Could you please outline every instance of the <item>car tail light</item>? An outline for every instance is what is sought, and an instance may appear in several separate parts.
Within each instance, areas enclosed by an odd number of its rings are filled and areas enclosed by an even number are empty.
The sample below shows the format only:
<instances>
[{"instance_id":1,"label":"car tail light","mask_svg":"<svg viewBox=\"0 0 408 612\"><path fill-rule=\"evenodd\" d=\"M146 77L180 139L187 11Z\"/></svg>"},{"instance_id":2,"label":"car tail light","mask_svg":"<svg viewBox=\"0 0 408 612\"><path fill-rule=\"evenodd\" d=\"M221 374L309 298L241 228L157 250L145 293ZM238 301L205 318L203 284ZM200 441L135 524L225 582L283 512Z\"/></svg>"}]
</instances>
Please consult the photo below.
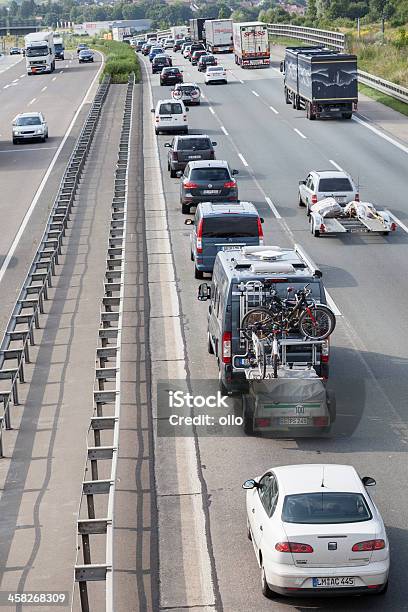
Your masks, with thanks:
<instances>
[{"instance_id":1,"label":"car tail light","mask_svg":"<svg viewBox=\"0 0 408 612\"><path fill-rule=\"evenodd\" d=\"M325 339L322 344L321 347L321 361L324 363L328 363L329 359L330 349L330 344L329 339Z\"/></svg>"},{"instance_id":2,"label":"car tail light","mask_svg":"<svg viewBox=\"0 0 408 612\"><path fill-rule=\"evenodd\" d=\"M231 189L236 187L236 182L234 181L228 181L224 183L224 188L226 188Z\"/></svg>"},{"instance_id":3,"label":"car tail light","mask_svg":"<svg viewBox=\"0 0 408 612\"><path fill-rule=\"evenodd\" d=\"M326 231L326 227L323 222L322 224L321 222L319 230L322 234L323 233Z\"/></svg>"},{"instance_id":4,"label":"car tail light","mask_svg":"<svg viewBox=\"0 0 408 612\"><path fill-rule=\"evenodd\" d=\"M382 539L376 539L370 540L360 542L353 545L352 550L354 552L360 552L367 551L380 550L385 548L385 541Z\"/></svg>"},{"instance_id":5,"label":"car tail light","mask_svg":"<svg viewBox=\"0 0 408 612\"><path fill-rule=\"evenodd\" d=\"M199 222L197 230L196 247L197 253L202 253L203 249L202 248L202 242L203 224L203 220L202 218Z\"/></svg>"},{"instance_id":6,"label":"car tail light","mask_svg":"<svg viewBox=\"0 0 408 612\"><path fill-rule=\"evenodd\" d=\"M328 426L328 417L313 417L313 426L318 427L324 427Z\"/></svg>"},{"instance_id":7,"label":"car tail light","mask_svg":"<svg viewBox=\"0 0 408 612\"><path fill-rule=\"evenodd\" d=\"M358 192L357 194L356 192L354 200L358 202L360 201L360 197Z\"/></svg>"},{"instance_id":8,"label":"car tail light","mask_svg":"<svg viewBox=\"0 0 408 612\"><path fill-rule=\"evenodd\" d=\"M280 542L275 545L275 549L279 552L290 553L313 553L313 547L308 544L299 543L295 542Z\"/></svg>"},{"instance_id":9,"label":"car tail light","mask_svg":"<svg viewBox=\"0 0 408 612\"><path fill-rule=\"evenodd\" d=\"M318 200L317 197L317 195L312 195L312 196L311 200L312 204L316 204Z\"/></svg>"},{"instance_id":10,"label":"car tail light","mask_svg":"<svg viewBox=\"0 0 408 612\"><path fill-rule=\"evenodd\" d=\"M255 426L261 428L269 427L271 423L271 419L269 418L256 418L255 421Z\"/></svg>"},{"instance_id":11,"label":"car tail light","mask_svg":"<svg viewBox=\"0 0 408 612\"><path fill-rule=\"evenodd\" d=\"M191 182L187 180L183 182L184 187L187 189L193 189L198 188L198 184L194 183L195 182Z\"/></svg>"},{"instance_id":12,"label":"car tail light","mask_svg":"<svg viewBox=\"0 0 408 612\"><path fill-rule=\"evenodd\" d=\"M258 226L258 233L259 241L260 245L262 245L264 236L263 231L261 220L258 216L257 222Z\"/></svg>"},{"instance_id":13,"label":"car tail light","mask_svg":"<svg viewBox=\"0 0 408 612\"><path fill-rule=\"evenodd\" d=\"M222 360L224 364L227 364L231 363L231 350L232 336L231 332L224 332L223 336L222 337Z\"/></svg>"}]
</instances>

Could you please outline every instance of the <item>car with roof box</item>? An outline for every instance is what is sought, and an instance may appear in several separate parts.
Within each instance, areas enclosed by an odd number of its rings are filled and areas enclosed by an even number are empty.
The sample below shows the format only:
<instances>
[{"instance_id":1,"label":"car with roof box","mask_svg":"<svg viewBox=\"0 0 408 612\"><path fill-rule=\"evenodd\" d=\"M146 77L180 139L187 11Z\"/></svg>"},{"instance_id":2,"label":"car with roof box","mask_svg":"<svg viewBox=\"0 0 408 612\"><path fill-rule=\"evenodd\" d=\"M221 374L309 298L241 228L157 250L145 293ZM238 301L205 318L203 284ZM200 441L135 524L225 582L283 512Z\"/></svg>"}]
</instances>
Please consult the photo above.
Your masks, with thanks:
<instances>
[{"instance_id":1,"label":"car with roof box","mask_svg":"<svg viewBox=\"0 0 408 612\"><path fill-rule=\"evenodd\" d=\"M185 220L185 225L193 225L193 229L190 237L191 259L194 263L194 276L198 279L203 278L204 272L212 273L216 256L219 251L236 251L245 246L258 246L263 244L263 233L262 226L263 220L259 215L254 205L248 202L230 203L223 204L219 203L215 204L208 202L198 204L194 219Z\"/></svg>"},{"instance_id":2,"label":"car with roof box","mask_svg":"<svg viewBox=\"0 0 408 612\"><path fill-rule=\"evenodd\" d=\"M204 201L219 202L234 202L238 201L238 187L234 177L240 171L230 168L228 162L224 160L206 160L188 162L183 172L179 171L176 175L180 177L180 201L182 205L182 214L189 214L191 206L195 206L199 203Z\"/></svg>"},{"instance_id":3,"label":"car with roof box","mask_svg":"<svg viewBox=\"0 0 408 612\"><path fill-rule=\"evenodd\" d=\"M214 148L218 143L211 140L208 135L175 136L171 143L165 143L164 146L169 148L168 157L168 169L172 178L177 177L177 172L184 169L188 162L195 160L208 160L215 159L215 155Z\"/></svg>"},{"instance_id":4,"label":"car with roof box","mask_svg":"<svg viewBox=\"0 0 408 612\"><path fill-rule=\"evenodd\" d=\"M199 286L198 298L201 302L209 300L207 336L209 354L215 354L219 369L220 389L225 394L236 391L248 392L248 380L247 373L251 366L248 357L248 342L243 333L241 323L244 316L252 308L266 305L274 291L280 298L285 298L289 287L293 292L303 288L308 283L312 298L322 304L326 304L326 296L321 271L300 245L295 244L294 248L283 248L276 246L245 247L238 251L219 251L215 260L211 285L204 283ZM313 367L318 376L327 379L329 371L329 339L316 343L302 340L300 332L296 331L288 335L284 362L286 367Z\"/></svg>"}]
</instances>

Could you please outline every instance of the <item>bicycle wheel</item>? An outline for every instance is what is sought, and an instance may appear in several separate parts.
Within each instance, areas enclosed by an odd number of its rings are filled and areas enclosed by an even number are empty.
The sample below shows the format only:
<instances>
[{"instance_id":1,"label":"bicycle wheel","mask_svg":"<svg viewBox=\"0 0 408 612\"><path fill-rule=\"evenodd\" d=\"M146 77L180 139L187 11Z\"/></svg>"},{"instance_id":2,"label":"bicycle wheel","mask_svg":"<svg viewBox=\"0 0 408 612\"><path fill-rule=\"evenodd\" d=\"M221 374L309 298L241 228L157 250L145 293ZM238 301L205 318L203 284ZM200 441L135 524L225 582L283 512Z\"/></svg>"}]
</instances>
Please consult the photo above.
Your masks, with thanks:
<instances>
[{"instance_id":1,"label":"bicycle wheel","mask_svg":"<svg viewBox=\"0 0 408 612\"><path fill-rule=\"evenodd\" d=\"M241 329L248 331L253 331L260 339L264 338L268 335L270 328L273 323L274 319L269 310L265 308L260 307L249 310L243 318L241 324Z\"/></svg>"},{"instance_id":2,"label":"bicycle wheel","mask_svg":"<svg viewBox=\"0 0 408 612\"><path fill-rule=\"evenodd\" d=\"M322 340L326 338L334 331L336 323L336 318L332 311L326 306L320 304L309 306L309 309L302 312L299 318L299 328L301 332L305 337L316 340Z\"/></svg>"}]
</instances>

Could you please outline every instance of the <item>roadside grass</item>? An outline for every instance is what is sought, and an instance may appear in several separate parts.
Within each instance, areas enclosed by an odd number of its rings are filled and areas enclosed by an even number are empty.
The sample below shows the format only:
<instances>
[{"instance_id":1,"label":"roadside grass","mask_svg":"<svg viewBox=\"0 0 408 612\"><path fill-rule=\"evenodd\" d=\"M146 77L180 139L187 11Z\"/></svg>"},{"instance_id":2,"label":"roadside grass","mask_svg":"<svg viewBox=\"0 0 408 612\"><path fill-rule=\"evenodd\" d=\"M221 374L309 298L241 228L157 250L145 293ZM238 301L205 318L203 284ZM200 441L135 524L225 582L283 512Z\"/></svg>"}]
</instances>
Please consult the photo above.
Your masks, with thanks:
<instances>
[{"instance_id":1,"label":"roadside grass","mask_svg":"<svg viewBox=\"0 0 408 612\"><path fill-rule=\"evenodd\" d=\"M359 92L366 95L374 100L391 108L407 116L408 116L408 104L399 100L393 98L381 92L371 88L365 85L360 83L359 86Z\"/></svg>"}]
</instances>

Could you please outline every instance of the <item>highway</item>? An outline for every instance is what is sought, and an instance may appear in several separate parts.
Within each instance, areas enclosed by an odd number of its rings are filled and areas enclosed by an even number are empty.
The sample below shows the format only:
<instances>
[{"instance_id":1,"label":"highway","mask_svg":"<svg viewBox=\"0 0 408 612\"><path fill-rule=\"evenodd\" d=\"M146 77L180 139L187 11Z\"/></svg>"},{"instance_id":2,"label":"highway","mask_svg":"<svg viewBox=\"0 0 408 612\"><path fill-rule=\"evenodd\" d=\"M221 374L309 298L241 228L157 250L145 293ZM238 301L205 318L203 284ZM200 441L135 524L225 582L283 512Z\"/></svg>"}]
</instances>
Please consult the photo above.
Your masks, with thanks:
<instances>
[{"instance_id":1,"label":"highway","mask_svg":"<svg viewBox=\"0 0 408 612\"><path fill-rule=\"evenodd\" d=\"M50 206L64 168L89 106L88 92L101 66L100 54L96 54L94 64L79 65L73 53L67 51L66 60L57 62L55 73L27 76L24 63L19 56L5 56L0 64L0 169L2 176L2 220L0 236L0 284L2 295L2 306L0 314L0 332L3 331L18 291L24 279L39 239L44 229ZM49 139L44 143L32 141L15 146L11 141L11 123L17 113L31 111L43 111L49 127Z\"/></svg>"},{"instance_id":2,"label":"highway","mask_svg":"<svg viewBox=\"0 0 408 612\"><path fill-rule=\"evenodd\" d=\"M331 434L325 438L276 440L257 437L202 437L194 441L206 537L195 536L207 550L196 555L201 567L189 565L188 536L173 537L179 516L168 524L160 523L161 606L178 608L195 606L227 611L309 609L340 610L408 610L405 568L408 561L406 467L407 440L407 354L408 332L406 303L408 298L406 275L408 208L406 193L407 144L368 129L363 119L344 122L333 120L309 122L302 111L295 111L284 103L282 81L276 62L267 70L244 71L236 67L231 56L219 57L219 62L228 69L228 85L201 86L205 96L200 107L191 108L188 116L190 133L205 133L218 142L215 155L239 170L238 181L240 199L253 202L264 219L265 243L289 246L298 241L323 270L323 279L337 313L337 326L331 342L331 384L337 395L337 420ZM372 475L378 482L373 494L385 521L391 544L392 567L387 596L325 600L300 600L280 598L272 603L263 598L260 587L260 574L245 528L245 497L240 485L246 478L255 477L271 466L311 462L345 463L354 465L361 475ZM169 179L165 144L172 136L159 135L158 139L172 266L167 258L161 282L175 278L177 302L175 313L181 329L184 351L175 356L170 337L164 344L168 352L162 358L178 359L189 380L218 378L216 362L207 352L206 325L207 305L196 300L199 281L195 281L189 255L189 234L178 198L178 179ZM305 210L297 206L297 184L311 170L342 167L359 182L362 199L390 209L402 226L390 237L348 236L340 238L314 238L309 231ZM184 491L183 468L188 464L177 460L178 478L171 476L172 457L168 456L168 474L163 467L158 471L159 513L165 508L159 489L168 476L181 497ZM151 84L154 102L169 96L170 87L159 87L159 75L150 75L150 63L145 59L145 85ZM184 82L204 83L202 75L178 54L173 64L184 66ZM187 585L201 571L201 591L190 593ZM163 560L178 559L173 568L163 567ZM153 195L145 198L146 206L156 208ZM152 121L147 107L144 122ZM188 516L180 522L188 526Z\"/></svg>"}]
</instances>

